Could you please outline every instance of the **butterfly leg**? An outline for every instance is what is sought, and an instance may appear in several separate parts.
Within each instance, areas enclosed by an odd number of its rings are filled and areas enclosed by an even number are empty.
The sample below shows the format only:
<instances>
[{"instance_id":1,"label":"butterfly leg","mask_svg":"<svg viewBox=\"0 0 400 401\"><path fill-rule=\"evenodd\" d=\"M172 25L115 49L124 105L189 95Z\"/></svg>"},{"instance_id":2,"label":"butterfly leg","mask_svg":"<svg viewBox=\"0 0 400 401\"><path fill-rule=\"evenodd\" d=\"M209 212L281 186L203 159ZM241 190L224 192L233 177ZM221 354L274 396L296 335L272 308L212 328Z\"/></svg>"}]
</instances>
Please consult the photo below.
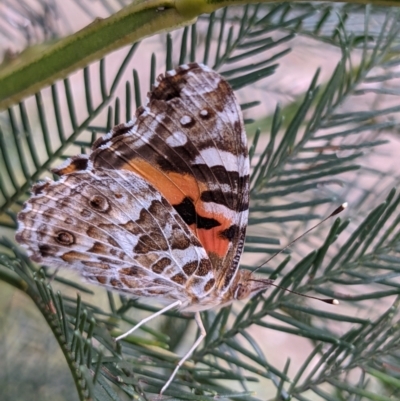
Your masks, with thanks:
<instances>
[{"instance_id":1,"label":"butterfly leg","mask_svg":"<svg viewBox=\"0 0 400 401\"><path fill-rule=\"evenodd\" d=\"M157 312L142 320L136 325L128 331L121 335L116 338L115 337L115 341L118 341L126 337L138 328L149 321L158 316L163 314L165 312L179 306L183 303L179 300L169 305Z\"/></svg>"},{"instance_id":2,"label":"butterfly leg","mask_svg":"<svg viewBox=\"0 0 400 401\"><path fill-rule=\"evenodd\" d=\"M200 330L200 335L199 337L190 349L185 355L179 362L168 380L163 387L160 392L160 395L164 394L163 393L168 387L173 380L178 371L183 364L191 355L194 351L199 345L202 341L206 335L206 331L202 322L201 317L199 312L195 312L195 319L198 326Z\"/></svg>"}]
</instances>

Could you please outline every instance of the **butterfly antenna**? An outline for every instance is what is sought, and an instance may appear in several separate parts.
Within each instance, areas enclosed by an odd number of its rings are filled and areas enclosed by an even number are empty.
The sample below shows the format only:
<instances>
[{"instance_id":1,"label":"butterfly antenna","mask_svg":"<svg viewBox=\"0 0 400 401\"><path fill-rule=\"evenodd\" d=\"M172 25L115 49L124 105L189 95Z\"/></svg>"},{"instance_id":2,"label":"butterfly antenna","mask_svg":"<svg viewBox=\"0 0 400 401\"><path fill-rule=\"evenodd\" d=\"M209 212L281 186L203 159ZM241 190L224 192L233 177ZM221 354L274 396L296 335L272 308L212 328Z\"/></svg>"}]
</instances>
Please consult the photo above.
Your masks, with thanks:
<instances>
[{"instance_id":1,"label":"butterfly antenna","mask_svg":"<svg viewBox=\"0 0 400 401\"><path fill-rule=\"evenodd\" d=\"M291 290L288 289L284 287L282 287L273 283L270 283L270 285L288 292L301 296L308 298L317 300L328 304L337 305L339 304L339 301L336 299L330 298L326 299L308 295L304 294Z\"/></svg>"},{"instance_id":2,"label":"butterfly antenna","mask_svg":"<svg viewBox=\"0 0 400 401\"><path fill-rule=\"evenodd\" d=\"M280 254L290 247L296 242L305 236L310 232L322 224L327 220L332 217L340 213L347 208L348 204L347 205L347 201L337 208L329 215L312 227L296 238L284 247L275 253L259 266L252 272L254 273L278 255ZM287 290L287 291L292 292L292 291Z\"/></svg>"}]
</instances>

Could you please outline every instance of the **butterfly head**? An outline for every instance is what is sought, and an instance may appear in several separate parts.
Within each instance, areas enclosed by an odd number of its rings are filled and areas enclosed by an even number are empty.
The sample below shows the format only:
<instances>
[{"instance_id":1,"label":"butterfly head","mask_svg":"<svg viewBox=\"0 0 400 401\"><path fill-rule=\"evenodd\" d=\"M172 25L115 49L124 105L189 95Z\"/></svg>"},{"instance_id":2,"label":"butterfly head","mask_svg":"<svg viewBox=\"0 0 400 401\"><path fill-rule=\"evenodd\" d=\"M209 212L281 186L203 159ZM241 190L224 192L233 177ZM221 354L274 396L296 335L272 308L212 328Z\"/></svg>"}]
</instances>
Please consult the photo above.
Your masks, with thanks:
<instances>
[{"instance_id":1,"label":"butterfly head","mask_svg":"<svg viewBox=\"0 0 400 401\"><path fill-rule=\"evenodd\" d=\"M248 298L253 296L256 294L269 288L273 282L273 280L267 279L261 279L256 277L251 271L245 270L239 270L233 288L233 299L240 300Z\"/></svg>"},{"instance_id":2,"label":"butterfly head","mask_svg":"<svg viewBox=\"0 0 400 401\"><path fill-rule=\"evenodd\" d=\"M274 283L274 280L261 278L256 276L252 272L245 270L239 270L230 294L230 300L240 300L252 297L258 293L267 289L271 286L282 289L285 291L307 298L314 299L326 303L334 305L338 305L339 303L338 299L330 298L326 299L299 293L280 286Z\"/></svg>"}]
</instances>

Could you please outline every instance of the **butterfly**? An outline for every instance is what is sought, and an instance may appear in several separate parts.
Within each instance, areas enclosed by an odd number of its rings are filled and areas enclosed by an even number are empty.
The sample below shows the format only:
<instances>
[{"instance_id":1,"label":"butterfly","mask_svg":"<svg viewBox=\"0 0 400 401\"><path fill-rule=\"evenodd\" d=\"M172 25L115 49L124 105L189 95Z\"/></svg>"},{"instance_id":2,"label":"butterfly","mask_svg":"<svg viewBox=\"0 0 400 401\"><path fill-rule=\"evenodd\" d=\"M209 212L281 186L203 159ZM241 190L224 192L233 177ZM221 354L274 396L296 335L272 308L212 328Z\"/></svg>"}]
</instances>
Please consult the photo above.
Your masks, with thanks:
<instances>
[{"instance_id":1,"label":"butterfly","mask_svg":"<svg viewBox=\"0 0 400 401\"><path fill-rule=\"evenodd\" d=\"M150 297L160 299L168 305L116 339L121 339L149 320L171 309L193 312L200 331L200 336L179 363L160 393L164 392L175 376L179 368L207 335L198 312L250 297L268 288L273 280L255 278L250 271L238 269L243 249L248 218L249 198L249 161L246 136L240 107L231 87L221 75L202 64L192 63L178 67L160 76L149 95L147 105L138 108L134 118L127 123L118 125L108 134L94 142L90 154L72 157L53 171L61 177L57 182L47 180L33 186L32 195L18 215L19 227L15 239L26 248L31 260L58 268L69 268L77 271L89 282L136 297Z\"/></svg>"}]
</instances>

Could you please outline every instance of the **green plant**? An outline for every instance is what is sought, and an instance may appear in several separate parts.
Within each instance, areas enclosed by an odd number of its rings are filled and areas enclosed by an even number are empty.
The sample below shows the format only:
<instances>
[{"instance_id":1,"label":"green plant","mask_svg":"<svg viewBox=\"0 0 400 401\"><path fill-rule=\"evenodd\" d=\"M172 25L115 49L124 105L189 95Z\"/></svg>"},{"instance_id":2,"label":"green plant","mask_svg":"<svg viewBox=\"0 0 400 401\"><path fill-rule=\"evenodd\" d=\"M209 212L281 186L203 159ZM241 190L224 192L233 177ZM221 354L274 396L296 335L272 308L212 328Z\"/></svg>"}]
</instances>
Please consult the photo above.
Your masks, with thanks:
<instances>
[{"instance_id":1,"label":"green plant","mask_svg":"<svg viewBox=\"0 0 400 401\"><path fill-rule=\"evenodd\" d=\"M4 235L0 242L0 279L17 290L24 292L43 316L67 362L80 400L153 399L180 357L175 354L181 337L194 337L190 330L191 317L169 312L158 328L146 327L121 344L114 344L113 338L138 320L138 314L158 310L146 302L96 289L96 296L77 278L66 278L61 271L50 281L55 269L33 265L11 238L16 226L16 215L32 183L48 174L50 168L71 155L88 150L95 139L116 124L128 120L142 101L141 89L154 82L157 72L188 61L204 62L222 73L236 91L253 90L269 83L285 64L291 47L302 46L294 37L309 38L322 52L331 47L340 53L332 75L322 80L317 69L306 90L281 107L276 106L270 114L250 118L256 106L273 101L269 88L257 91L261 98L241 103L246 119L252 165L250 218L243 268L254 269L270 254L305 229L307 224L346 199L351 199L352 221L339 219L316 230L295 247L289 267L289 257L276 258L259 272L280 280L279 284L303 293L313 292L340 299L344 306L337 310L309 302L275 288L246 302L202 314L208 335L166 393L176 399L204 400L221 399L263 399L388 400L399 398L399 284L396 280L400 270L398 251L400 243L398 206L400 198L392 188L398 178L397 171L373 164L389 134L396 135L399 90L396 85L400 27L397 10L349 5L283 3L272 5L250 5L225 9L203 16L193 25L156 37L164 50L149 54L150 45L157 46L153 38L108 56L0 113L0 222ZM287 333L312 347L309 356L292 368L290 358L280 367L270 362L268 352L277 346L256 340L252 329L259 326L266 339L272 331ZM148 63L149 81L142 78L146 70L138 71L142 63ZM259 380L270 388L259 387L256 395L252 391L254 382ZM281 80L280 86L288 92L291 87Z\"/></svg>"}]
</instances>

